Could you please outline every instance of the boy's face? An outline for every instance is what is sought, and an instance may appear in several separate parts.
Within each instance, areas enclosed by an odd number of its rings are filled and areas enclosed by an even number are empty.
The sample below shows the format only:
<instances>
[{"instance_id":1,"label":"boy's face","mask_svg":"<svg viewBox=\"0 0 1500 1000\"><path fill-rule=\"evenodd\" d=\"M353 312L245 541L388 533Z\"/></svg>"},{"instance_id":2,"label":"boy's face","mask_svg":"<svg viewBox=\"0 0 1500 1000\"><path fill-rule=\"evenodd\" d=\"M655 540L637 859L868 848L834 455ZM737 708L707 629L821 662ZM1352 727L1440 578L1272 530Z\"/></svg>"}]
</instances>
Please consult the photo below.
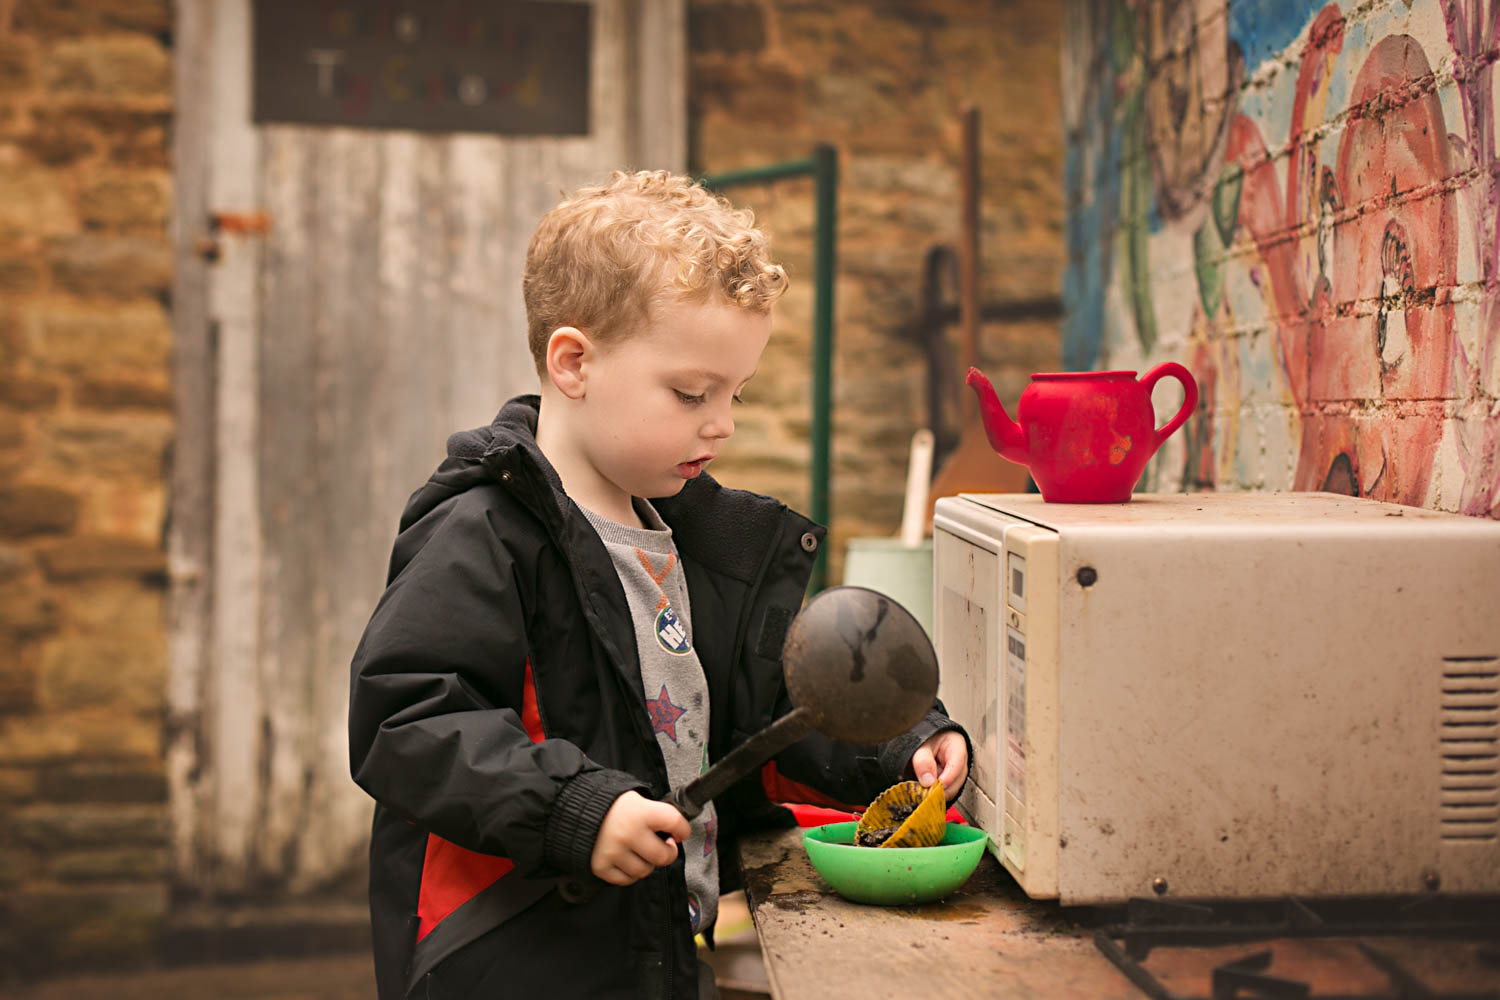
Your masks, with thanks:
<instances>
[{"instance_id":1,"label":"boy's face","mask_svg":"<svg viewBox=\"0 0 1500 1000\"><path fill-rule=\"evenodd\" d=\"M716 300L703 303L671 299L653 305L645 327L597 350L587 367L587 387L583 401L587 440L579 443L593 471L600 477L597 487L643 498L672 496L702 471L734 429L731 407L755 370L771 333L771 317Z\"/></svg>"}]
</instances>

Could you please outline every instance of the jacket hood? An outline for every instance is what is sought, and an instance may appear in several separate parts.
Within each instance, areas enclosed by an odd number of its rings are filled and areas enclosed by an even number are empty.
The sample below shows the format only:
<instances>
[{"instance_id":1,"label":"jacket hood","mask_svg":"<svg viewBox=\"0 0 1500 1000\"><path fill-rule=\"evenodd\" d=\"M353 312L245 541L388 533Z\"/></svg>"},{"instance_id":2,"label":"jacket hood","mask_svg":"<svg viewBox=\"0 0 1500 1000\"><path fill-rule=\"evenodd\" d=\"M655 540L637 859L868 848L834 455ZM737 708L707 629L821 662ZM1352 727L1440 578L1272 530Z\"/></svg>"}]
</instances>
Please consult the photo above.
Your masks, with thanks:
<instances>
[{"instance_id":1,"label":"jacket hood","mask_svg":"<svg viewBox=\"0 0 1500 1000\"><path fill-rule=\"evenodd\" d=\"M539 395L529 393L508 401L489 425L454 433L446 441L446 457L423 486L410 496L400 521L403 529L416 522L444 501L460 493L496 479L495 465L485 461L496 455L517 450L528 460L525 464L536 470L558 495L562 493L561 481L536 444L535 435L539 411Z\"/></svg>"}]
</instances>

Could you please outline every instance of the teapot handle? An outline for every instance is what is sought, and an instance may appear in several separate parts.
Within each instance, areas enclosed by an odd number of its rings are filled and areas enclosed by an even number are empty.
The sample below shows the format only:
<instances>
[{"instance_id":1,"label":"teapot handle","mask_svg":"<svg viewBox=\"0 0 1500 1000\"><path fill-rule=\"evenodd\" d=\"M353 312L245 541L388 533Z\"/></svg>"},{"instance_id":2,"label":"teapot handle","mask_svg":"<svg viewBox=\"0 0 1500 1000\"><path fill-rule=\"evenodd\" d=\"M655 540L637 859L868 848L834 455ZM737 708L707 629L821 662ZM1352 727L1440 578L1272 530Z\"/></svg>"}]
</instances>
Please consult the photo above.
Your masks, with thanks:
<instances>
[{"instance_id":1,"label":"teapot handle","mask_svg":"<svg viewBox=\"0 0 1500 1000\"><path fill-rule=\"evenodd\" d=\"M1140 382L1149 396L1160 379L1169 376L1177 379L1183 385L1185 397L1182 405L1178 411L1155 435L1155 442L1152 453L1174 432L1184 423L1193 412L1198 402L1198 387L1191 373L1183 366L1175 362L1165 362L1155 367L1141 377Z\"/></svg>"}]
</instances>

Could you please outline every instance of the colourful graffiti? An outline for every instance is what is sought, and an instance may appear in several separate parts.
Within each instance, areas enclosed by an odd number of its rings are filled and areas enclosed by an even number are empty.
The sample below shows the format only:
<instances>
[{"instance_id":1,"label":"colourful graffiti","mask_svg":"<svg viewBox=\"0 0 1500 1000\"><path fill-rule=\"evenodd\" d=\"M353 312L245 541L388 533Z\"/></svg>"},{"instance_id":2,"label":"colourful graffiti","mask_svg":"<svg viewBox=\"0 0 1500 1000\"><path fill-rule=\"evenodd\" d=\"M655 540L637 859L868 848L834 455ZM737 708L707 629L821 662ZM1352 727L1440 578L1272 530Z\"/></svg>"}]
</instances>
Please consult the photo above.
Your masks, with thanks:
<instances>
[{"instance_id":1,"label":"colourful graffiti","mask_svg":"<svg viewBox=\"0 0 1500 1000\"><path fill-rule=\"evenodd\" d=\"M1489 0L1392 0L1346 15L1338 4L1267 0L1091 0L1074 4L1069 64L1075 98L1068 104L1069 314L1064 331L1064 362L1070 368L1139 366L1173 358L1190 364L1204 392L1177 452L1153 470L1155 488L1269 488L1322 489L1500 517L1500 242L1492 77L1500 3Z\"/></svg>"}]
</instances>

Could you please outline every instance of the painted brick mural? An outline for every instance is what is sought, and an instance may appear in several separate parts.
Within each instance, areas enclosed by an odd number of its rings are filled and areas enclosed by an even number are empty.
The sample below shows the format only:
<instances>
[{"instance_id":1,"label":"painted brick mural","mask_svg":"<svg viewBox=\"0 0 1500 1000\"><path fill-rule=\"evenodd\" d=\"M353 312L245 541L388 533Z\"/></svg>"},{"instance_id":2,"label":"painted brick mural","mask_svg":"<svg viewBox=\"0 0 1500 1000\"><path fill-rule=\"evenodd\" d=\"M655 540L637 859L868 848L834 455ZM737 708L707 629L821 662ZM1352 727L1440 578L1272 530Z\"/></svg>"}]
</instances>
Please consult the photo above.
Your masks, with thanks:
<instances>
[{"instance_id":1,"label":"painted brick mural","mask_svg":"<svg viewBox=\"0 0 1500 1000\"><path fill-rule=\"evenodd\" d=\"M1500 295L1495 83L1500 4L1487 0L1384 0L1343 4L1300 0L1071 0L1067 14L1063 62L1068 230L1064 367L1144 369L1162 360L1178 360L1192 369L1202 389L1197 414L1160 452L1140 489L1322 489L1477 515L1500 516ZM1159 415L1170 413L1181 401L1163 390L1156 400Z\"/></svg>"}]
</instances>

